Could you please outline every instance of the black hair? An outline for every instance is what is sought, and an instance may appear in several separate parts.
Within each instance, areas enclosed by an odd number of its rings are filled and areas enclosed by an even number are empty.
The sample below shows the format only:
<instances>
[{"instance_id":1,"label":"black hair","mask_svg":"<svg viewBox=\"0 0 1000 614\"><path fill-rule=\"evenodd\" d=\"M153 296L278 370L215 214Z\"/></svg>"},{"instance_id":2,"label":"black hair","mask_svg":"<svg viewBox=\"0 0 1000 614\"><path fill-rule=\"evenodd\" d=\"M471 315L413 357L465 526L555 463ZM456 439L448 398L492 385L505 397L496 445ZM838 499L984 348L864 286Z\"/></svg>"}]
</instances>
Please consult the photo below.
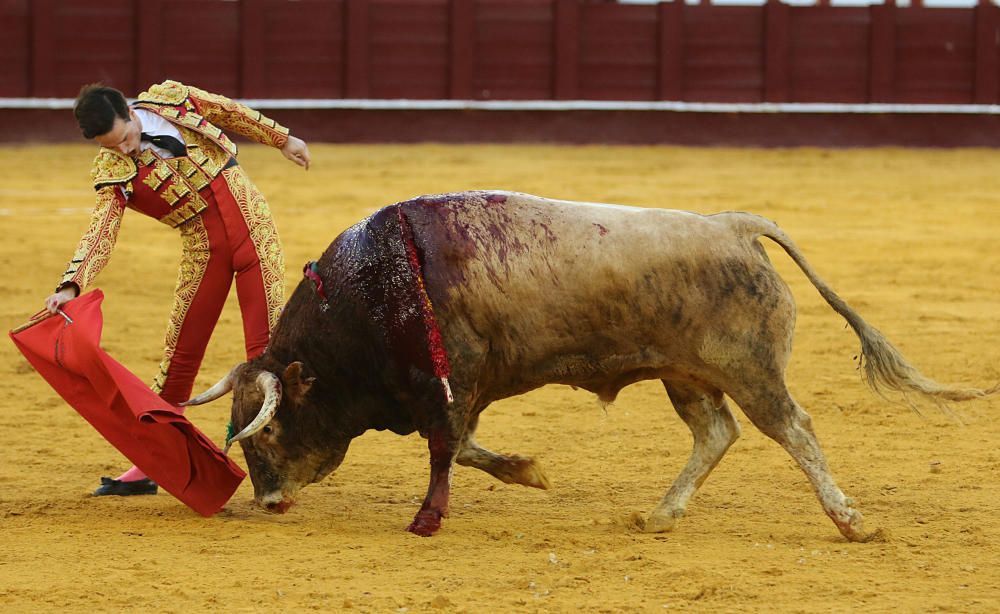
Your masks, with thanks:
<instances>
[{"instance_id":1,"label":"black hair","mask_svg":"<svg viewBox=\"0 0 1000 614\"><path fill-rule=\"evenodd\" d=\"M118 90L98 83L86 85L82 87L75 102L73 111L84 137L90 139L110 132L114 124L115 117L119 117L124 121L130 121L129 109L124 95Z\"/></svg>"}]
</instances>

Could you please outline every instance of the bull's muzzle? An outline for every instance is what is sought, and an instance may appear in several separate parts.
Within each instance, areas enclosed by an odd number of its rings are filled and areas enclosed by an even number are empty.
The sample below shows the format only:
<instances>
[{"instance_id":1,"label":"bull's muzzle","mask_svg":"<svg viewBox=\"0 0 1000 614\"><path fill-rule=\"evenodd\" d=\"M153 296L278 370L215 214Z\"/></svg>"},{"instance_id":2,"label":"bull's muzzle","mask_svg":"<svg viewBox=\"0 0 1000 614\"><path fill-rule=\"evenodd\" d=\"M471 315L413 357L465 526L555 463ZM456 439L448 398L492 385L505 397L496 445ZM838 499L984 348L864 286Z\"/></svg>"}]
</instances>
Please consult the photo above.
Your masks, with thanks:
<instances>
[{"instance_id":1,"label":"bull's muzzle","mask_svg":"<svg viewBox=\"0 0 1000 614\"><path fill-rule=\"evenodd\" d=\"M290 507L295 503L292 498L283 496L280 492L256 498L255 503L267 511L272 513L283 514L287 512Z\"/></svg>"}]
</instances>

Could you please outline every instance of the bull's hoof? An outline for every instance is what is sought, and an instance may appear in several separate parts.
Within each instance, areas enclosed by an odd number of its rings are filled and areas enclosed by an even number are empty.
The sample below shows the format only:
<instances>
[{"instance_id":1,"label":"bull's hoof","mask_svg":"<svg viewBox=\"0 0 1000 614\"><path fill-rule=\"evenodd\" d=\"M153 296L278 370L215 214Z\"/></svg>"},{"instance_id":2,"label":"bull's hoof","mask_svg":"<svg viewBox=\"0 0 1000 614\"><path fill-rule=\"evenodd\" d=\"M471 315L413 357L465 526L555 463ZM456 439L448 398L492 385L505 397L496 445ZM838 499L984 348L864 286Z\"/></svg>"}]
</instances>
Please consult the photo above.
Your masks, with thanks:
<instances>
[{"instance_id":1,"label":"bull's hoof","mask_svg":"<svg viewBox=\"0 0 1000 614\"><path fill-rule=\"evenodd\" d=\"M855 542L865 542L872 541L878 532L871 534L865 532L863 526L863 517L861 513L856 510L851 508L847 508L847 512L842 515L829 515L843 536L850 541Z\"/></svg>"},{"instance_id":2,"label":"bull's hoof","mask_svg":"<svg viewBox=\"0 0 1000 614\"><path fill-rule=\"evenodd\" d=\"M433 535L440 529L442 516L437 510L421 510L416 515L414 519L406 530L422 537L429 537Z\"/></svg>"},{"instance_id":3,"label":"bull's hoof","mask_svg":"<svg viewBox=\"0 0 1000 614\"><path fill-rule=\"evenodd\" d=\"M502 481L509 484L517 484L546 490L551 487L551 483L538 463L532 459L518 456L512 456L505 459L503 467L495 475Z\"/></svg>"},{"instance_id":4,"label":"bull's hoof","mask_svg":"<svg viewBox=\"0 0 1000 614\"><path fill-rule=\"evenodd\" d=\"M672 531L675 527L678 519L682 514L667 513L661 512L654 512L646 519L645 524L642 530L647 533L663 533Z\"/></svg>"}]
</instances>

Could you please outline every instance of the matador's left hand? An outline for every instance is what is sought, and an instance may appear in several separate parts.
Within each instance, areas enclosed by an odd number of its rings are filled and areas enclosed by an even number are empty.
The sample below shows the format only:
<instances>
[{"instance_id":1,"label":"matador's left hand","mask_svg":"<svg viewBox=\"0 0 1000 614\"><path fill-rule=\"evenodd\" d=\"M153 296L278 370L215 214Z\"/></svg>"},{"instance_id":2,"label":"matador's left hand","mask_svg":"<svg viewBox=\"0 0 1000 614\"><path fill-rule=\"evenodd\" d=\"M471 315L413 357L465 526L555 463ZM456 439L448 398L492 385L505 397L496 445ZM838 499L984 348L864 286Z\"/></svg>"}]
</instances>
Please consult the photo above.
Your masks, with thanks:
<instances>
[{"instance_id":1,"label":"matador's left hand","mask_svg":"<svg viewBox=\"0 0 1000 614\"><path fill-rule=\"evenodd\" d=\"M299 138L289 135L285 145L281 148L281 153L288 159L308 170L311 162L311 157L306 143Z\"/></svg>"}]
</instances>

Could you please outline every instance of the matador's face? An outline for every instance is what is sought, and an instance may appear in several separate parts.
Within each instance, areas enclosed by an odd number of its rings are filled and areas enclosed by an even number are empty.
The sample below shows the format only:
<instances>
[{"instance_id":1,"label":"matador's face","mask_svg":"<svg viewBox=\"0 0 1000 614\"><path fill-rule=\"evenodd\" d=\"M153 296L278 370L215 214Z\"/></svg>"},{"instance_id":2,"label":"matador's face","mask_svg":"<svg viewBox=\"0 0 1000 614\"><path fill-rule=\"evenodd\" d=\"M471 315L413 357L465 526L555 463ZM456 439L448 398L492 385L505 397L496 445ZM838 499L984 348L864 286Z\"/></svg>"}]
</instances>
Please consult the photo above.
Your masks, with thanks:
<instances>
[{"instance_id":1,"label":"matador's face","mask_svg":"<svg viewBox=\"0 0 1000 614\"><path fill-rule=\"evenodd\" d=\"M103 147L116 150L131 157L137 156L140 152L140 139L142 128L140 120L130 108L129 113L129 120L124 120L116 116L111 130L94 138L97 143Z\"/></svg>"}]
</instances>

